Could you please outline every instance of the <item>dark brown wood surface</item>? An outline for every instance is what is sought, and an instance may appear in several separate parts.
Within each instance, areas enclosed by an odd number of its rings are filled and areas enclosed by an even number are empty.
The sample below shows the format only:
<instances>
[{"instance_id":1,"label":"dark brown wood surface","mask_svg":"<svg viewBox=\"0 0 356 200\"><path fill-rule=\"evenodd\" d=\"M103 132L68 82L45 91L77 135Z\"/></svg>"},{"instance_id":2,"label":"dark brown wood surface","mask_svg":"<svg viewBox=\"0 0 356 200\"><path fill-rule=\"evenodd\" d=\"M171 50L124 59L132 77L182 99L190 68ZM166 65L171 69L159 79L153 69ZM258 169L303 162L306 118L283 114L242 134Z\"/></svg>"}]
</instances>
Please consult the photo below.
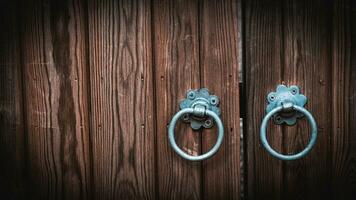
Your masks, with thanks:
<instances>
[{"instance_id":1,"label":"dark brown wood surface","mask_svg":"<svg viewBox=\"0 0 356 200\"><path fill-rule=\"evenodd\" d=\"M331 133L331 124L332 120L330 103L332 83L330 78L331 74L330 52L331 48L331 26L329 22L331 13L331 5L323 1L291 1L282 4L283 12L283 47L284 51L283 55L283 72L282 77L286 84L291 85L299 85L302 93L308 97L308 101L306 107L313 115L317 122L318 128L318 140L309 155L296 161L283 163L283 199L315 199L326 198L330 193L330 171L329 164L330 160L329 151L330 148L329 137ZM305 118L299 121L297 125L291 127L285 126L283 132L283 152L290 154L302 151L309 142L310 134L310 126Z\"/></svg>"},{"instance_id":2,"label":"dark brown wood surface","mask_svg":"<svg viewBox=\"0 0 356 200\"><path fill-rule=\"evenodd\" d=\"M247 108L247 127L246 131L247 143L248 199L353 199L355 194L355 178L354 174L356 167L354 162L356 150L354 139L355 128L352 124L356 118L351 113L355 110L353 98L355 92L352 85L354 66L352 67L354 43L352 39L355 35L355 24L352 19L355 7L351 1L282 1L264 2L251 0L246 2L246 17L245 21L246 33L246 74L247 102L254 102ZM265 96L268 92L275 90L276 84L284 83L288 85L300 85L302 93L308 97L307 109L312 113L318 123L318 140L312 151L304 158L295 161L281 162L268 155L259 140L259 127L265 112L266 101ZM301 119L296 126L284 127L277 132L272 122L267 131L268 137L275 149L286 154L299 152L307 145L310 135L310 129L306 119Z\"/></svg>"},{"instance_id":3,"label":"dark brown wood surface","mask_svg":"<svg viewBox=\"0 0 356 200\"><path fill-rule=\"evenodd\" d=\"M62 1L58 2L40 1L27 1L21 7L21 35L24 90L25 123L26 151L27 159L26 172L28 179L28 194L34 199L85 199L90 197L90 183L89 136L89 128L87 94L87 69L85 31L85 9L82 1Z\"/></svg>"},{"instance_id":4,"label":"dark brown wood surface","mask_svg":"<svg viewBox=\"0 0 356 200\"><path fill-rule=\"evenodd\" d=\"M151 14L149 1L107 1L103 2L95 1L88 1L88 10L89 60L91 116L90 114L91 130L93 177L93 187L94 199L155 199L155 133L155 116L153 106L154 100L151 47Z\"/></svg>"},{"instance_id":5,"label":"dark brown wood surface","mask_svg":"<svg viewBox=\"0 0 356 200\"><path fill-rule=\"evenodd\" d=\"M199 60L198 3L198 1L186 0L188 1L153 1L153 10L154 14L153 19L154 60L155 70L155 87L157 122L156 121L157 133L157 179L159 195L159 199L201 199L201 162L190 162L182 158L174 152L169 143L168 139L167 128L173 115L179 110L179 104L181 100L185 98L186 90L200 88ZM180 148L192 155L199 155L201 151L201 137L200 133L191 129L190 126L184 123L179 123L175 131L175 138Z\"/></svg>"},{"instance_id":6,"label":"dark brown wood surface","mask_svg":"<svg viewBox=\"0 0 356 200\"><path fill-rule=\"evenodd\" d=\"M1 29L0 38L0 199L243 199L353 199L356 193L356 3L351 0L278 0L219 1L215 0L145 0L141 1L119 0L66 0L62 1L46 0L14 1L7 0L0 3ZM266 106L266 94L282 83L299 85L308 99L306 107L316 118L319 136L316 145L307 157L291 162L280 161L270 156L260 144L259 130ZM191 162L180 158L169 145L167 127L172 117L179 109L179 104L188 90L206 87L219 98L225 132L223 143L218 153L207 161ZM307 146L310 128L306 120L301 119L297 125L288 127L269 124L266 135L271 144L278 152L295 153ZM180 147L189 154L197 155L208 151L216 141L216 129L193 131L187 123L179 123L175 130L175 137ZM244 110L244 169L242 174L240 146L240 110ZM242 66L244 70L244 92L239 91L239 70Z\"/></svg>"},{"instance_id":7,"label":"dark brown wood surface","mask_svg":"<svg viewBox=\"0 0 356 200\"><path fill-rule=\"evenodd\" d=\"M2 29L0 32L0 195L12 199L19 199L25 197L26 188L25 169L24 130L23 118L24 114L22 104L22 83L21 52L19 38L19 18L16 11L18 6L16 2L0 2L0 22Z\"/></svg>"},{"instance_id":8,"label":"dark brown wood surface","mask_svg":"<svg viewBox=\"0 0 356 200\"><path fill-rule=\"evenodd\" d=\"M282 30L280 24L282 23L281 8L278 2L273 0L267 1L251 1L246 1L245 20L245 63L246 97L246 125L245 132L247 155L247 161L245 169L247 170L246 191L248 199L281 199L282 189L282 162L268 155L260 143L259 130L261 121L265 113L266 99L267 92L274 90L277 84L281 84L282 80L281 74L282 72ZM282 151L282 131L280 126L272 126L268 126L267 138L271 146L278 151Z\"/></svg>"},{"instance_id":9,"label":"dark brown wood surface","mask_svg":"<svg viewBox=\"0 0 356 200\"><path fill-rule=\"evenodd\" d=\"M241 1L222 1L210 0L208 1L202 1L200 5L200 53L201 77L202 87L208 88L216 95L220 97L221 118L223 122L225 131L223 143L218 153L212 158L203 162L203 199L239 199L240 195L240 135L239 92L238 65L241 63L242 55L238 54L238 49L241 42L241 32L238 19L241 11ZM202 137L202 151L206 152L211 149L216 142L217 136L217 127L209 130L204 130Z\"/></svg>"},{"instance_id":10,"label":"dark brown wood surface","mask_svg":"<svg viewBox=\"0 0 356 200\"><path fill-rule=\"evenodd\" d=\"M356 5L355 1L340 0L333 3L333 15L332 66L332 133L331 142L332 148L331 155L332 159L331 174L331 186L334 199L353 199L356 195L356 162L355 164L356 156L356 91Z\"/></svg>"}]
</instances>

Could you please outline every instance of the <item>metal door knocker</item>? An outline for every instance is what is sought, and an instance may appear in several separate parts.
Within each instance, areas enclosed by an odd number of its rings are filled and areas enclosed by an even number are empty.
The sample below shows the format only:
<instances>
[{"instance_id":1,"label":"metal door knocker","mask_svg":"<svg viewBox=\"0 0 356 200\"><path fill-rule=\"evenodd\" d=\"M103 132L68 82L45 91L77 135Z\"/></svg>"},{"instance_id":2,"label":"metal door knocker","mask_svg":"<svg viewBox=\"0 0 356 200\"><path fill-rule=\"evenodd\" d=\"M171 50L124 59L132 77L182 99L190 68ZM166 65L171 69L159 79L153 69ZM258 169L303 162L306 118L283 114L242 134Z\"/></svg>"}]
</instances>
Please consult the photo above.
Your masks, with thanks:
<instances>
[{"instance_id":1,"label":"metal door knocker","mask_svg":"<svg viewBox=\"0 0 356 200\"><path fill-rule=\"evenodd\" d=\"M174 115L169 125L168 132L169 141L174 151L182 157L188 160L193 161L198 161L206 159L214 155L218 150L222 143L224 132L223 124L219 116L220 114L220 109L218 108L219 102L219 98L214 95L210 95L208 89L203 88L198 90L190 90L186 92L186 97L180 104L180 108L181 110ZM174 129L179 118L180 119L188 124L189 122L192 129L197 130L203 127L206 128L211 128L214 124L214 120L218 128L218 136L217 141L213 148L206 153L198 156L193 156L188 154L179 148L175 141L174 134Z\"/></svg>"},{"instance_id":2,"label":"metal door knocker","mask_svg":"<svg viewBox=\"0 0 356 200\"><path fill-rule=\"evenodd\" d=\"M316 142L317 136L317 126L314 118L310 112L303 107L307 103L307 98L303 95L299 93L299 86L292 86L288 87L284 85L278 85L276 91L268 94L267 99L269 103L266 109L267 115L263 118L262 123L260 129L260 136L262 144L271 155L282 160L293 160L298 159L306 155L312 148ZM275 123L280 124L286 123L288 125L293 125L296 123L297 119L306 116L311 126L311 137L309 143L306 148L302 151L296 154L292 155L284 155L279 153L272 149L267 140L266 135L266 129L268 121L272 116Z\"/></svg>"}]
</instances>

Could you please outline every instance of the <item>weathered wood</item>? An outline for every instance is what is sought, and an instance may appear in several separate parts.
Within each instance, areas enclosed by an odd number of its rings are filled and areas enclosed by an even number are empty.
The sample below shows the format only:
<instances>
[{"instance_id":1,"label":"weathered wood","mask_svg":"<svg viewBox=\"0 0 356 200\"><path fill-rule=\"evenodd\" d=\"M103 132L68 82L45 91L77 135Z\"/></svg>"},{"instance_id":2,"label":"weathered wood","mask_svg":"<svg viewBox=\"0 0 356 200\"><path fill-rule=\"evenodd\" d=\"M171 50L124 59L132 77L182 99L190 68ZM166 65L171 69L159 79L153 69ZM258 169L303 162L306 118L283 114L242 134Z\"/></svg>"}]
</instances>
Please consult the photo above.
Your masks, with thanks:
<instances>
[{"instance_id":1,"label":"weathered wood","mask_svg":"<svg viewBox=\"0 0 356 200\"><path fill-rule=\"evenodd\" d=\"M289 1L283 2L283 25L283 34L284 54L283 59L284 63L283 67L283 80L288 85L299 85L301 91L308 99L306 106L307 110L313 114L318 126L318 134L317 143L306 157L290 162L283 162L283 199L321 199L329 197L330 191L330 140L332 116L331 115L331 105L328 100L331 98L331 71L330 58L331 49L330 42L331 34L330 30L331 26L330 19L331 7L327 2L320 0L310 1L307 0L303 1ZM293 127L284 126L283 135L283 152L286 154L294 154L303 150L309 142L310 136L310 125L304 117Z\"/></svg>"},{"instance_id":2,"label":"weathered wood","mask_svg":"<svg viewBox=\"0 0 356 200\"><path fill-rule=\"evenodd\" d=\"M344 150L345 154L347 151L347 159L345 159L343 165L335 165L339 169L339 173L333 173L339 175L336 177L343 177L337 181L333 183L337 184L341 183L346 187L342 188L339 187L339 191L335 192L335 197L339 197L341 195L345 195L345 199L353 199L356 195L356 174L355 176L356 167L356 111L355 113L356 107L356 19L356 1L348 1L347 9L347 13L349 13L349 17L346 19L346 23L350 25L345 29L350 32L349 33L345 43L348 48L350 52L350 66L349 71L345 70L345 79L348 79L349 82L348 87L345 87L344 90L348 90L348 98L345 103L349 103L349 105L345 107L345 113L342 114L347 120L347 117L349 121L346 127L349 131L342 133L348 136L343 140L346 144L348 148ZM341 176L340 174L341 170L343 172ZM340 136L339 139L344 137ZM350 43L346 41L352 41ZM333 158L337 157L335 155ZM337 141L333 142L336 143Z\"/></svg>"},{"instance_id":3,"label":"weathered wood","mask_svg":"<svg viewBox=\"0 0 356 200\"><path fill-rule=\"evenodd\" d=\"M57 1L45 0L13 2L5 1L0 3L0 19L3 30L0 34L0 172L0 196L9 199L239 199L241 190L239 114L239 84L238 67L243 64L242 51L245 55L246 99L246 145L247 199L353 199L356 194L356 133L356 17L356 3L351 0L300 0L264 0L228 1L184 1L73 0ZM301 85L301 92L309 98L306 108L316 117L319 130L318 142L308 156L297 161L282 162L270 156L261 145L259 134L261 121L265 114L266 95L280 83ZM222 147L216 155L207 161L199 162L186 161L174 153L168 142L167 124L179 109L179 104L187 90L205 87L221 98L222 119L225 127L225 136ZM307 120L303 119L295 126L281 128L270 122L267 132L271 146L281 153L296 153L307 145L310 129ZM208 151L216 141L216 128L194 132L188 124L179 123L175 133L179 146L188 153L195 155Z\"/></svg>"},{"instance_id":4,"label":"weathered wood","mask_svg":"<svg viewBox=\"0 0 356 200\"><path fill-rule=\"evenodd\" d=\"M331 139L332 151L331 157L332 161L331 171L332 173L331 185L334 199L354 199L356 195L356 177L355 173L356 169L356 139L356 117L355 113L356 107L356 23L354 19L356 19L356 4L354 1L340 0L335 0L333 6L333 17L332 60L332 135Z\"/></svg>"},{"instance_id":5,"label":"weathered wood","mask_svg":"<svg viewBox=\"0 0 356 200\"><path fill-rule=\"evenodd\" d=\"M153 107L154 98L151 53L151 14L149 1L93 1L88 1L89 39L90 89L91 109L91 137L93 152L93 190L95 199L155 199L155 150L154 146L156 133L154 124L155 118Z\"/></svg>"},{"instance_id":6,"label":"weathered wood","mask_svg":"<svg viewBox=\"0 0 356 200\"><path fill-rule=\"evenodd\" d=\"M22 88L21 61L21 51L19 41L19 19L17 15L17 5L15 2L7 1L2 1L0 4L0 23L2 27L2 31L0 33L0 158L1 162L0 167L0 197L6 199L24 199L26 190L24 172L25 168L24 139Z\"/></svg>"},{"instance_id":7,"label":"weathered wood","mask_svg":"<svg viewBox=\"0 0 356 200\"><path fill-rule=\"evenodd\" d=\"M72 0L68 1L25 1L22 7L21 38L23 57L24 88L25 92L26 133L27 141L26 147L27 163L27 171L29 194L33 199L85 199L90 197L90 171L89 148L89 131L87 94L87 72L85 30L85 13L83 1Z\"/></svg>"},{"instance_id":8,"label":"weathered wood","mask_svg":"<svg viewBox=\"0 0 356 200\"><path fill-rule=\"evenodd\" d=\"M283 56L282 29L280 25L282 22L281 7L278 1L271 0L267 1L250 0L246 2L245 15L245 52L246 58L245 62L246 92L246 132L243 136L246 138L247 152L247 161L246 165L247 175L247 199L282 199L282 181L283 177L282 170L282 162L270 156L262 146L260 142L259 131L261 121L265 114L265 109L267 104L266 97L267 93L275 89L277 85L282 82L282 60ZM267 138L271 146L276 150L280 152L282 149L282 131L280 126L275 126L270 122L267 131Z\"/></svg>"},{"instance_id":9,"label":"weathered wood","mask_svg":"<svg viewBox=\"0 0 356 200\"><path fill-rule=\"evenodd\" d=\"M352 123L356 117L352 115L354 90L352 85L353 77L352 57L353 44L352 40L354 33L352 27L356 27L352 21L354 6L350 1L334 1L330 2L320 1L284 1L278 2L272 7L282 9L276 12L281 19L276 26L281 26L282 34L278 39L283 51L274 53L272 57L280 55L281 65L273 67L272 72L279 69L281 80L288 85L295 84L301 86L301 90L308 98L307 109L315 116L318 126L318 142L308 156L297 161L283 162L280 174L274 177L275 181L272 185L261 181L261 177L266 177L268 173L266 168L269 164L260 164L254 161L254 156L263 157L260 153L251 155L254 147L249 146L248 161L248 180L249 198L256 199L270 195L285 199L310 199L335 198L350 199L354 197L355 186L353 172L355 167L352 161L355 157L354 133L355 128ZM259 69L251 69L250 62L256 62L256 57L250 57L252 48L256 48L251 41L259 40L261 30L254 32L252 28L262 22L266 22L268 18L255 18L250 13L257 12L255 16L262 16L270 11L268 6L261 7L249 0L247 4L246 31L246 56L247 80L255 80L258 70L263 70L262 66L255 64ZM279 152L291 154L301 151L307 145L310 135L310 129L306 119L301 119L296 126L283 128L283 137L279 136L283 145ZM248 145L255 143L259 144L258 129L259 123L254 121L258 113L264 113L264 110L255 110L249 106L247 112L248 120L247 129ZM253 85L248 81L247 102L257 97L250 95ZM265 53L270 49L277 49L274 45L269 44L260 51ZM279 191L267 190L271 188L279 188ZM264 187L264 190L259 191L257 187ZM263 30L268 30L269 26L265 26ZM267 61L261 63L266 66ZM250 138L253 133L255 138Z\"/></svg>"},{"instance_id":10,"label":"weathered wood","mask_svg":"<svg viewBox=\"0 0 356 200\"><path fill-rule=\"evenodd\" d=\"M159 186L159 197L162 199L201 199L201 166L200 162L192 162L185 160L175 153L169 144L168 137L167 127L172 117L179 109L179 103L184 98L187 90L200 88L199 70L198 1L153 1L153 10L154 16L153 20L155 79L156 98L157 126L157 179ZM194 132L187 123L179 123L175 130L175 137L179 146L185 151L193 155L198 155L201 151L201 136L199 132Z\"/></svg>"},{"instance_id":11,"label":"weathered wood","mask_svg":"<svg viewBox=\"0 0 356 200\"><path fill-rule=\"evenodd\" d=\"M200 19L199 23L200 29L200 57L202 86L207 88L214 94L220 97L221 118L224 124L225 132L223 144L217 154L208 160L203 162L203 199L239 199L240 193L240 126L239 103L239 93L238 66L241 62L242 56L238 53L238 49L241 48L241 26L237 16L240 16L240 1L218 1L212 0L210 1L202 1L200 5ZM203 130L202 138L203 152L207 152L216 143L217 133L216 125L213 129L207 129Z\"/></svg>"}]
</instances>

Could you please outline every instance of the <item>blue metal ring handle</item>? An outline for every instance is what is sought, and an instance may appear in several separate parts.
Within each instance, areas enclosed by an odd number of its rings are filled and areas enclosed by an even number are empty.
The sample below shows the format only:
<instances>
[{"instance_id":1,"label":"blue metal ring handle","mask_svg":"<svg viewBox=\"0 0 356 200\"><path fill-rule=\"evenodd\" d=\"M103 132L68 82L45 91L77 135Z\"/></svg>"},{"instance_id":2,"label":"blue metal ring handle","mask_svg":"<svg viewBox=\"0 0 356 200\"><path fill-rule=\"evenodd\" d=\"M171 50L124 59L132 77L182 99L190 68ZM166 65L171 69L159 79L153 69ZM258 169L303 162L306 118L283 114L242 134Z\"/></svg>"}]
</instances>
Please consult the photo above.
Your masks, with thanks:
<instances>
[{"instance_id":1,"label":"blue metal ring handle","mask_svg":"<svg viewBox=\"0 0 356 200\"><path fill-rule=\"evenodd\" d=\"M176 143L174 136L174 129L179 118L183 116L185 114L193 114L195 109L191 108L185 108L176 113L173 117L170 124L169 125L168 131L169 137L169 141L174 151L182 157L188 160L193 161L198 161L206 159L214 155L218 150L222 143L223 138L224 134L224 130L222 122L218 115L214 112L209 110L205 110L205 115L212 117L215 121L218 127L218 136L217 141L213 148L206 153L198 156L193 156L186 153L182 150L180 149Z\"/></svg>"},{"instance_id":2,"label":"blue metal ring handle","mask_svg":"<svg viewBox=\"0 0 356 200\"><path fill-rule=\"evenodd\" d=\"M261 140L263 145L269 153L273 156L282 160L295 160L300 158L306 155L312 148L316 142L317 136L317 126L314 118L310 112L304 108L296 105L293 105L293 109L302 113L305 115L310 123L312 129L311 133L311 137L309 143L306 148L302 151L296 154L292 155L284 155L279 153L272 149L267 140L266 135L266 129L268 121L272 116L281 111L282 111L283 107L282 106L278 106L270 111L264 118L262 122L260 130L260 134Z\"/></svg>"}]
</instances>

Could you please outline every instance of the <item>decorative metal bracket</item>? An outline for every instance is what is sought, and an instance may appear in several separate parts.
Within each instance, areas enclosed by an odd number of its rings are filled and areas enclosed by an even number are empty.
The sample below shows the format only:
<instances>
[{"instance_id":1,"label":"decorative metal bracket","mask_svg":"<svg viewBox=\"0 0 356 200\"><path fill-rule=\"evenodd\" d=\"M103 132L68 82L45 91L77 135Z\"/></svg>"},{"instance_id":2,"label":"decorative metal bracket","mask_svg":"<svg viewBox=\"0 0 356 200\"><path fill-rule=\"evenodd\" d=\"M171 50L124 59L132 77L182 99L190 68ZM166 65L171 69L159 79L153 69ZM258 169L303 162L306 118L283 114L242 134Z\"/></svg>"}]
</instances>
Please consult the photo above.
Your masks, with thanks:
<instances>
[{"instance_id":1,"label":"decorative metal bracket","mask_svg":"<svg viewBox=\"0 0 356 200\"><path fill-rule=\"evenodd\" d=\"M303 117L303 113L297 111L293 109L292 109L291 105L296 105L302 107L306 104L307 100L306 96L300 93L299 87L294 85L289 87L288 87L284 85L278 85L276 89L276 92L272 92L268 94L267 99L269 103L266 109L267 114L273 110L273 109L277 107L282 106L283 108L280 112L276 113L273 117L274 121L276 124L280 124L285 123L289 125L293 125L296 123L297 119Z\"/></svg>"},{"instance_id":2,"label":"decorative metal bracket","mask_svg":"<svg viewBox=\"0 0 356 200\"><path fill-rule=\"evenodd\" d=\"M186 99L183 100L180 104L180 108L181 110L187 108L193 108L195 113L191 114L185 114L182 116L182 120L187 123L190 123L192 129L197 130L201 128L202 127L207 128L211 128L214 124L214 120L209 116L205 115L205 110L209 110L220 116L220 110L218 107L219 102L219 98L217 96L209 94L209 90L206 88L202 88L198 90L191 90L187 91L186 95Z\"/></svg>"}]
</instances>

